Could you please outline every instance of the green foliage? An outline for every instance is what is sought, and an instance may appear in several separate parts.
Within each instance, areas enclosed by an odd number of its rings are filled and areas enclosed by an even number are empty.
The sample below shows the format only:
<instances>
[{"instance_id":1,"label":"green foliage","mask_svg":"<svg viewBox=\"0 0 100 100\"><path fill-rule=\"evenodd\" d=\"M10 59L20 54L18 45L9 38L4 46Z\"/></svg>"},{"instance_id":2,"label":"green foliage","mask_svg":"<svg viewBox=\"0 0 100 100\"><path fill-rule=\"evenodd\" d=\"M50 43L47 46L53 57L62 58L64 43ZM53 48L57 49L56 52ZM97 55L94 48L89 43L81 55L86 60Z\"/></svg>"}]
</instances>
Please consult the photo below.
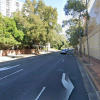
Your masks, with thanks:
<instances>
[{"instance_id":1,"label":"green foliage","mask_svg":"<svg viewBox=\"0 0 100 100\"><path fill-rule=\"evenodd\" d=\"M15 30L18 31L16 27L16 25L13 19L11 18L5 17L1 15L0 16L0 44L4 45L6 49L9 49L13 46L19 45L20 43L20 41L17 41L17 40L14 35L16 34L15 31ZM20 34L18 35L17 33L17 38L20 40L19 38ZM1 47L0 49L2 49Z\"/></svg>"},{"instance_id":2,"label":"green foliage","mask_svg":"<svg viewBox=\"0 0 100 100\"><path fill-rule=\"evenodd\" d=\"M65 14L68 15L73 15L74 13L72 12L75 12L80 13L85 11L86 10L86 6L84 5L82 1L72 1L68 0L64 8Z\"/></svg>"},{"instance_id":3,"label":"green foliage","mask_svg":"<svg viewBox=\"0 0 100 100\"><path fill-rule=\"evenodd\" d=\"M83 32L83 30L81 18L85 17L89 18L88 14L84 13L85 11L86 13L86 8L85 4L81 1L72 1L68 0L64 8L65 14L68 15L72 15L75 17L70 19L71 20L64 20L63 22L63 26L68 25L69 25L69 28L66 32L66 34L70 35L69 41L70 43L70 45L75 46L79 43L79 38L82 37L83 37L84 30ZM78 18L80 19L77 19Z\"/></svg>"},{"instance_id":4,"label":"green foliage","mask_svg":"<svg viewBox=\"0 0 100 100\"><path fill-rule=\"evenodd\" d=\"M30 45L33 45L33 43L38 45L38 47L40 43L45 44L48 42L51 42L53 37L53 34L57 33L56 34L60 31L61 31L61 28L57 23L57 13L56 9L45 5L46 4L42 1L44 0L38 0L36 3L36 0L34 0L31 2L30 0L26 0L26 2L24 6L23 11L24 14L22 15L24 19L26 18L28 24L30 25L27 25L31 27L28 27L28 31L26 31L26 38L27 36L30 41L31 42L26 42ZM26 12L26 16L25 14ZM57 27L59 26L59 28Z\"/></svg>"},{"instance_id":5,"label":"green foliage","mask_svg":"<svg viewBox=\"0 0 100 100\"><path fill-rule=\"evenodd\" d=\"M8 48L9 49L13 46L19 46L19 48L33 48L33 45L38 45L38 49L39 49L39 45L44 45L49 42L52 44L56 44L52 46L55 46L57 48L61 48L62 46L66 44L66 42L65 38L63 38L61 39L62 36L58 35L62 30L61 26L57 23L57 18L58 14L57 13L57 9L50 6L46 6L43 0L26 0L22 10L21 12L14 12L13 14L13 18L5 17L1 15L0 16L0 44L4 45L2 47Z\"/></svg>"},{"instance_id":6,"label":"green foliage","mask_svg":"<svg viewBox=\"0 0 100 100\"><path fill-rule=\"evenodd\" d=\"M65 36L61 35L54 34L53 39L52 37L51 47L54 48L61 50L63 48L68 48L69 46L69 44Z\"/></svg>"},{"instance_id":7,"label":"green foliage","mask_svg":"<svg viewBox=\"0 0 100 100\"><path fill-rule=\"evenodd\" d=\"M84 32L83 27L79 27L78 24L73 22L73 26L72 24L66 32L66 34L70 35L69 41L70 43L70 45L75 46L80 42L78 41L80 36L83 37Z\"/></svg>"}]
</instances>

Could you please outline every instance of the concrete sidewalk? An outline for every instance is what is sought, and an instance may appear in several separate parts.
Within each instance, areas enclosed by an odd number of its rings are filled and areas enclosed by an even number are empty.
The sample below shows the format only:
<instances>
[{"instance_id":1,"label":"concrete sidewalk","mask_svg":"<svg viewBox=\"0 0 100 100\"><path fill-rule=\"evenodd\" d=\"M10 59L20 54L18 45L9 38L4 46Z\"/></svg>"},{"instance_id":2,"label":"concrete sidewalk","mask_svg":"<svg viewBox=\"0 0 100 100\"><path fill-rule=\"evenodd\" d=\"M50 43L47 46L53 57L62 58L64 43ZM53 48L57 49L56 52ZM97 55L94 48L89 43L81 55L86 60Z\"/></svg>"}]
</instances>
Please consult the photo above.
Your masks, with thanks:
<instances>
[{"instance_id":1,"label":"concrete sidewalk","mask_svg":"<svg viewBox=\"0 0 100 100\"><path fill-rule=\"evenodd\" d=\"M0 62L4 62L14 60L18 59L23 58L29 57L36 56L35 54L23 54L19 55L12 55L4 56L0 57Z\"/></svg>"},{"instance_id":2,"label":"concrete sidewalk","mask_svg":"<svg viewBox=\"0 0 100 100\"><path fill-rule=\"evenodd\" d=\"M37 56L37 54L22 54L18 55L12 55L4 56L0 57L0 62L4 62L14 60L22 58L30 57L35 56ZM51 52L52 51L48 52L39 52L38 56L39 55L41 55L46 54Z\"/></svg>"},{"instance_id":3,"label":"concrete sidewalk","mask_svg":"<svg viewBox=\"0 0 100 100\"><path fill-rule=\"evenodd\" d=\"M94 84L96 88L96 89L99 93L100 94L100 60L98 60L92 57L90 57L90 64L88 64L88 57L85 55L83 55L81 59L81 60L83 63L89 75L94 83ZM100 96L100 95L99 95L99 96Z\"/></svg>"}]
</instances>

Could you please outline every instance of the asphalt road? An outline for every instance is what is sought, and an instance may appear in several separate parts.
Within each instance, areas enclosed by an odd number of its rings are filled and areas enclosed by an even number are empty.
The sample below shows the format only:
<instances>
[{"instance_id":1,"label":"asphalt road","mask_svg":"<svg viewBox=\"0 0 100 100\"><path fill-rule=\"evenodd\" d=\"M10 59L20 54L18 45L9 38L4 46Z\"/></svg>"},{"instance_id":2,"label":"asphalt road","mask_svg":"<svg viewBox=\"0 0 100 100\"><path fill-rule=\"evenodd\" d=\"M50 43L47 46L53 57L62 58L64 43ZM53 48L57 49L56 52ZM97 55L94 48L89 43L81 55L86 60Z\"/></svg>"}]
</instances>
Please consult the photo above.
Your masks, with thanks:
<instances>
[{"instance_id":1,"label":"asphalt road","mask_svg":"<svg viewBox=\"0 0 100 100\"><path fill-rule=\"evenodd\" d=\"M82 78L76 58L72 52L69 52L68 54L64 55L59 53L61 52L54 52L52 53L33 57L25 58L13 61L6 62L4 63L0 63L0 100L66 100L67 93L66 90L61 81L63 72L64 73L66 73L69 78L74 86L74 89L71 94L69 100L89 100L88 97L86 89Z\"/></svg>"}]
</instances>

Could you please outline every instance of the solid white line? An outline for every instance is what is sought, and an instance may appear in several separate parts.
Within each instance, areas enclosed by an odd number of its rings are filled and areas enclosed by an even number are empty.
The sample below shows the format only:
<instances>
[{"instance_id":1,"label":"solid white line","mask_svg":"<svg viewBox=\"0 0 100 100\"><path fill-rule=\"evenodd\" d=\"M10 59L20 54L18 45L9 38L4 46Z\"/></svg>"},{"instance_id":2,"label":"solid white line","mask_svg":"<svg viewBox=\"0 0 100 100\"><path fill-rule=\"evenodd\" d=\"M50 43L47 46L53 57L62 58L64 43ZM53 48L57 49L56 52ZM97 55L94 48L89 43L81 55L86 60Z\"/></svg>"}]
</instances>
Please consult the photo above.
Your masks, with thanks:
<instances>
[{"instance_id":1,"label":"solid white line","mask_svg":"<svg viewBox=\"0 0 100 100\"><path fill-rule=\"evenodd\" d=\"M19 70L6 76L1 78L0 79L1 80L6 78L19 72L23 70L22 68L21 70Z\"/></svg>"},{"instance_id":2,"label":"solid white line","mask_svg":"<svg viewBox=\"0 0 100 100\"><path fill-rule=\"evenodd\" d=\"M45 89L45 87L43 87L43 88L35 100L38 100L41 95Z\"/></svg>"},{"instance_id":3,"label":"solid white line","mask_svg":"<svg viewBox=\"0 0 100 100\"><path fill-rule=\"evenodd\" d=\"M8 67L0 68L0 71L2 71L14 68L20 66L20 64L10 67Z\"/></svg>"}]
</instances>

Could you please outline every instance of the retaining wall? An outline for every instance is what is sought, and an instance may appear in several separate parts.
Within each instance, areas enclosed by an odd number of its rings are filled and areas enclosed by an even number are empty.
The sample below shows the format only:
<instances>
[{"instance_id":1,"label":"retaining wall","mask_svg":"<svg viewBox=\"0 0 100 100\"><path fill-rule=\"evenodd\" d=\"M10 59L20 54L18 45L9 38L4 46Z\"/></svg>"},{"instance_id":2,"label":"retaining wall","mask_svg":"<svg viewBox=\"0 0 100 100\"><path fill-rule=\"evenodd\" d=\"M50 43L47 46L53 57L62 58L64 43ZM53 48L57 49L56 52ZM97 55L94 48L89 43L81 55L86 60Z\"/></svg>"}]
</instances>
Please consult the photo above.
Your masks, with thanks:
<instances>
[{"instance_id":1,"label":"retaining wall","mask_svg":"<svg viewBox=\"0 0 100 100\"><path fill-rule=\"evenodd\" d=\"M0 56L2 56L15 55L26 54L35 53L35 49L25 49L21 50L0 50Z\"/></svg>"}]
</instances>

